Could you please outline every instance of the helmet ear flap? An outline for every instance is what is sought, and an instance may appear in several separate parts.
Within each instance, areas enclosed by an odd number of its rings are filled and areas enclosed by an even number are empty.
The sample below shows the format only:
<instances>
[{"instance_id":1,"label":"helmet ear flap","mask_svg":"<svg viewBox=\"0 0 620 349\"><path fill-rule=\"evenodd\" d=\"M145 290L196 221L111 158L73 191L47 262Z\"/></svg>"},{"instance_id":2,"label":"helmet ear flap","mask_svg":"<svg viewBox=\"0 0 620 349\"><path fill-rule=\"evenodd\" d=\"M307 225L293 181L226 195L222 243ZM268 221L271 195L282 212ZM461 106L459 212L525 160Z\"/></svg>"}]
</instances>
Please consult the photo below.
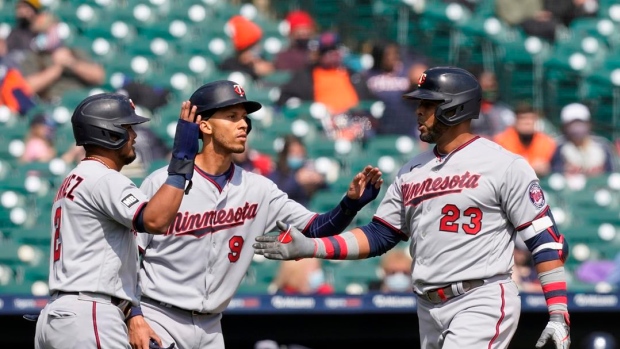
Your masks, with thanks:
<instances>
[{"instance_id":1,"label":"helmet ear flap","mask_svg":"<svg viewBox=\"0 0 620 349\"><path fill-rule=\"evenodd\" d=\"M252 120L248 117L246 116L245 118L247 125L246 135L250 133L252 129Z\"/></svg>"}]
</instances>

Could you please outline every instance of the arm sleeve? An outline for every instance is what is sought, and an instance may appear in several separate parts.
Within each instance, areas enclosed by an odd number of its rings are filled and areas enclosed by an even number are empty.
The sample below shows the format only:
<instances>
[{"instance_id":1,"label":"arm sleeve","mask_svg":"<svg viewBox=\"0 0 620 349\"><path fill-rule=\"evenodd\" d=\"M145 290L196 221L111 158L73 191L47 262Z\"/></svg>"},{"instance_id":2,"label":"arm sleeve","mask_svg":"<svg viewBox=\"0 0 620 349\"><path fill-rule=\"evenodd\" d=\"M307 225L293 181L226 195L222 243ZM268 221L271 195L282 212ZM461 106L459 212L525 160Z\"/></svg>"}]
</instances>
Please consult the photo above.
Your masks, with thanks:
<instances>
[{"instance_id":1,"label":"arm sleeve","mask_svg":"<svg viewBox=\"0 0 620 349\"><path fill-rule=\"evenodd\" d=\"M153 196L157 191L162 184L157 185L156 182L160 182L158 180L161 176L156 172L145 178L140 187L140 190L149 198ZM139 232L137 238L138 246L141 252L144 252L150 243L154 236L145 232Z\"/></svg>"},{"instance_id":2,"label":"arm sleeve","mask_svg":"<svg viewBox=\"0 0 620 349\"><path fill-rule=\"evenodd\" d=\"M135 229L134 220L142 207L147 203L147 196L128 178L119 173L114 172L101 177L93 189L92 195L94 204L110 218L131 229Z\"/></svg>"},{"instance_id":3,"label":"arm sleeve","mask_svg":"<svg viewBox=\"0 0 620 349\"><path fill-rule=\"evenodd\" d=\"M401 241L407 237L395 231L390 227L377 220L373 220L371 223L359 228L364 232L368 239L370 251L368 257L378 256L386 252L396 246Z\"/></svg>"},{"instance_id":4,"label":"arm sleeve","mask_svg":"<svg viewBox=\"0 0 620 349\"><path fill-rule=\"evenodd\" d=\"M547 206L546 200L538 179L534 171L524 158L516 158L508 167L500 184L499 191L501 205L509 220L518 231L521 226L529 224L545 210Z\"/></svg>"},{"instance_id":5,"label":"arm sleeve","mask_svg":"<svg viewBox=\"0 0 620 349\"><path fill-rule=\"evenodd\" d=\"M341 202L334 208L328 212L317 216L311 222L307 229L302 232L307 237L317 238L330 236L338 234L345 230L352 222L355 214L343 211L343 201L339 201Z\"/></svg>"}]
</instances>

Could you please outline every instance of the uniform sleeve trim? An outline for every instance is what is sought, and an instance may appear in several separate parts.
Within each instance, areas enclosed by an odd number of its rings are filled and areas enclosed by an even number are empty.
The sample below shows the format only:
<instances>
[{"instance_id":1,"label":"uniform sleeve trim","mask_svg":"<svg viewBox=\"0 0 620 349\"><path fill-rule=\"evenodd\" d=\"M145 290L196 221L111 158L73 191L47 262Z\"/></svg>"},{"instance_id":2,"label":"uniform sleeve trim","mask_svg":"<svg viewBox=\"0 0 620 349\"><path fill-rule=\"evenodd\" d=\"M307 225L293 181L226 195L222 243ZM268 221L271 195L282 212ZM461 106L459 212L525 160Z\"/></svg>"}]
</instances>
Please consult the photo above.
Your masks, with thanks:
<instances>
[{"instance_id":1,"label":"uniform sleeve trim","mask_svg":"<svg viewBox=\"0 0 620 349\"><path fill-rule=\"evenodd\" d=\"M391 230L398 235L399 235L402 241L408 241L409 237L404 233L383 219L376 216L373 216L373 221L377 221L376 222L385 226Z\"/></svg>"}]
</instances>

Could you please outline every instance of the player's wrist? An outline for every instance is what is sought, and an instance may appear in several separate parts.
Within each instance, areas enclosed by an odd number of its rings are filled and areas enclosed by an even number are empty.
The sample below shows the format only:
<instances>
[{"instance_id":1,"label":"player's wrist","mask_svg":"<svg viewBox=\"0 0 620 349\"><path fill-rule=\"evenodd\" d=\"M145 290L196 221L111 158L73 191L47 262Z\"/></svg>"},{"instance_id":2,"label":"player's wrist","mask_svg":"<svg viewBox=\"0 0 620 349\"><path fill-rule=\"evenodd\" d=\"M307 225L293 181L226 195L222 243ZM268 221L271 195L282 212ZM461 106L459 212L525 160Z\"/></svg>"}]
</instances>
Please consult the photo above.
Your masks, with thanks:
<instances>
[{"instance_id":1,"label":"player's wrist","mask_svg":"<svg viewBox=\"0 0 620 349\"><path fill-rule=\"evenodd\" d=\"M361 204L359 204L359 200L352 199L345 195L343 199L340 202L340 206L343 212L346 216L355 216L359 210L359 209L362 209L357 207Z\"/></svg>"},{"instance_id":2,"label":"player's wrist","mask_svg":"<svg viewBox=\"0 0 620 349\"><path fill-rule=\"evenodd\" d=\"M143 314L140 306L132 306L129 314L126 319L126 321L128 321L133 318L137 316L143 316Z\"/></svg>"}]
</instances>

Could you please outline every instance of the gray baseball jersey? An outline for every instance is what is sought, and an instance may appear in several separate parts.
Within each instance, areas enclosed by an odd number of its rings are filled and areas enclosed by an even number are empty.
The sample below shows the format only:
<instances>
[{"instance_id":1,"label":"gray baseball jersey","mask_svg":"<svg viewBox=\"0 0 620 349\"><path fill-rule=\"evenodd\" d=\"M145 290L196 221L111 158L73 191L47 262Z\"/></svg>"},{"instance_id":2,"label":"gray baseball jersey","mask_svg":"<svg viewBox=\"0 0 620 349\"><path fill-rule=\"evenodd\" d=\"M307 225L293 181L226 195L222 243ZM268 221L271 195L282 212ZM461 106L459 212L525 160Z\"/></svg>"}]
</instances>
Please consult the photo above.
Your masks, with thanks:
<instances>
[{"instance_id":1,"label":"gray baseball jersey","mask_svg":"<svg viewBox=\"0 0 620 349\"><path fill-rule=\"evenodd\" d=\"M285 221L302 230L307 227L316 214L292 200L271 181L265 177L246 171L236 165L223 189L198 169L195 173L192 190L183 199L178 214L165 235L138 234L138 244L145 252L139 279L142 295L183 309L205 313L220 313L225 309L246 273L254 254L251 244L257 236L276 229L275 220ZM167 176L166 168L162 168L147 177L140 188L150 197L164 183Z\"/></svg>"},{"instance_id":2,"label":"gray baseball jersey","mask_svg":"<svg viewBox=\"0 0 620 349\"><path fill-rule=\"evenodd\" d=\"M444 157L432 151L420 154L403 166L394 182L388 189L376 213L375 217L411 238L410 252L414 260L412 275L416 292L422 292L462 280L486 279L499 275L510 275L513 262L514 239L517 227L533 220L547 206L535 172L523 158L507 151L491 141L476 137Z\"/></svg>"},{"instance_id":3,"label":"gray baseball jersey","mask_svg":"<svg viewBox=\"0 0 620 349\"><path fill-rule=\"evenodd\" d=\"M56 291L75 292L90 292L113 296L139 304L136 295L138 264L136 236L132 224L134 217L147 198L130 179L96 161L84 160L64 180L55 198L52 210L52 239L49 284L51 293Z\"/></svg>"}]
</instances>

